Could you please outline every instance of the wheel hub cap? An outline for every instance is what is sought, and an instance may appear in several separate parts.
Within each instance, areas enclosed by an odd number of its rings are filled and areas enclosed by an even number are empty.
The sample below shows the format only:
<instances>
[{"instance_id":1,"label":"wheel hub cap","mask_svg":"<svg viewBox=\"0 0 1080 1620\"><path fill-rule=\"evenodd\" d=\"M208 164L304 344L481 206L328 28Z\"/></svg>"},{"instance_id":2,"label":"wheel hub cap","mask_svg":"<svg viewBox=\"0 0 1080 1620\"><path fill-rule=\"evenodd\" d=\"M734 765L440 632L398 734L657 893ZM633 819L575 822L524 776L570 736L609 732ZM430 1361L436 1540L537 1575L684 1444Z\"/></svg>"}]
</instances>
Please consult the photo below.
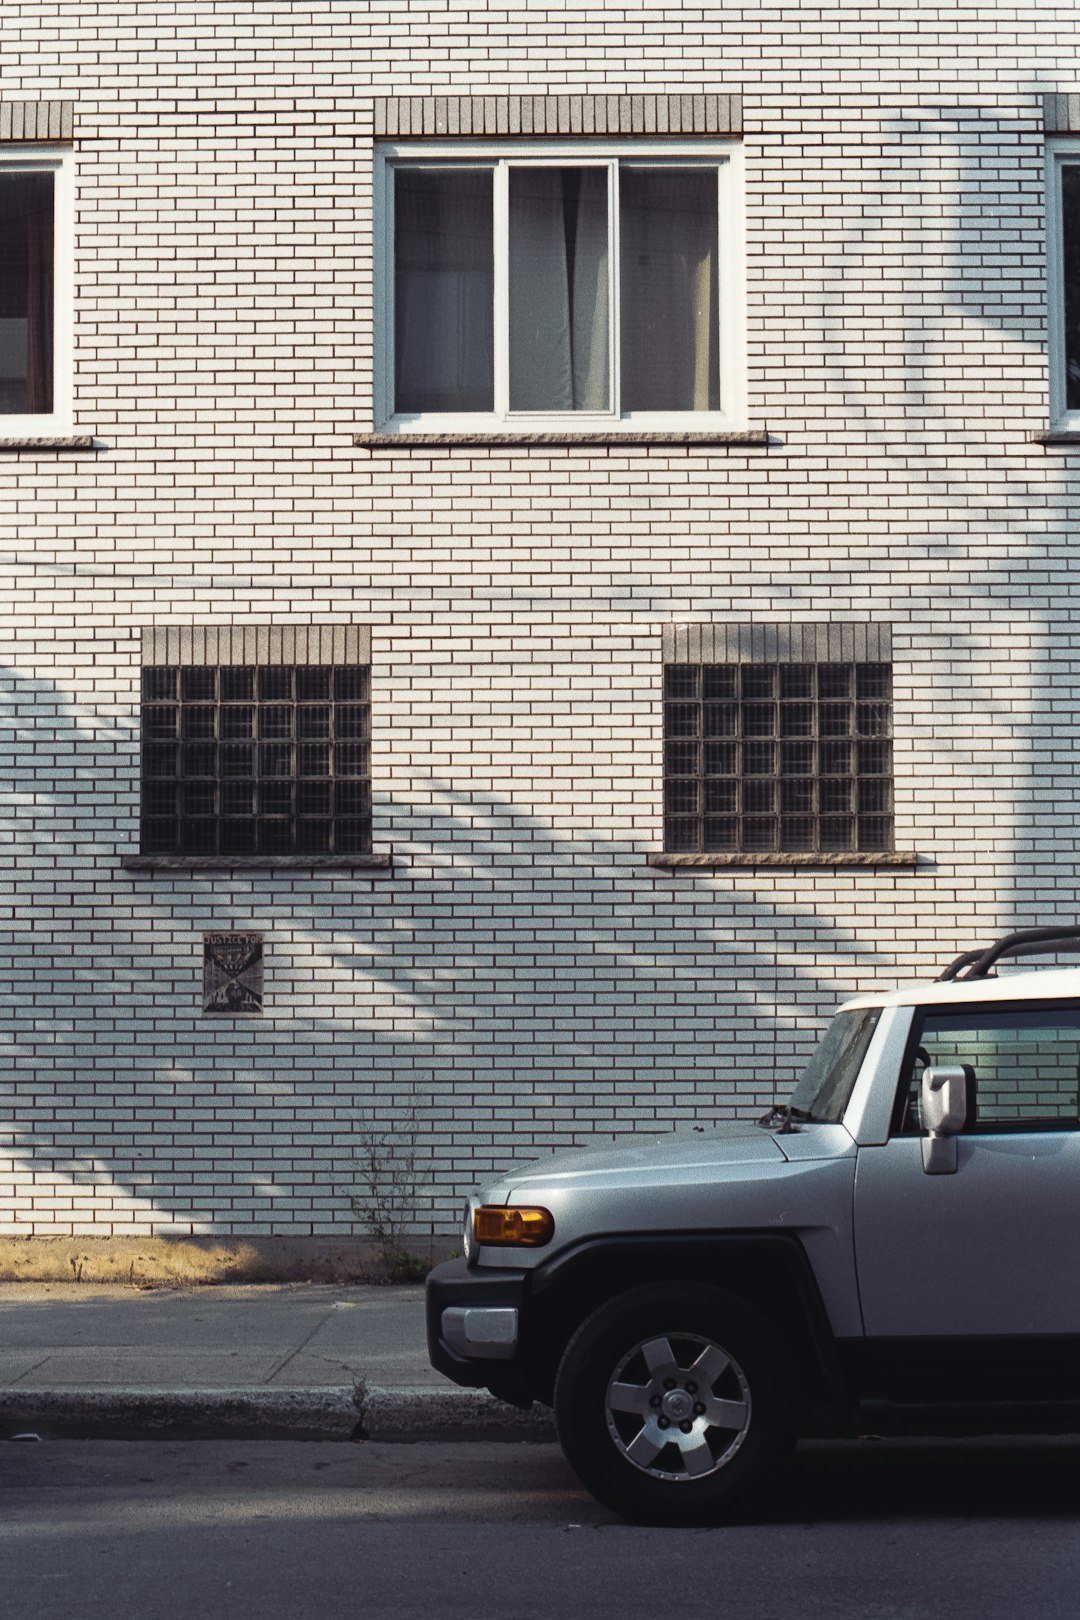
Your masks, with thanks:
<instances>
[{"instance_id":1,"label":"wheel hub cap","mask_svg":"<svg viewBox=\"0 0 1080 1620\"><path fill-rule=\"evenodd\" d=\"M690 1417L693 1411L694 1402L690 1394L684 1390L676 1389L665 1394L662 1400L660 1409L663 1415L674 1423L679 1423Z\"/></svg>"},{"instance_id":2,"label":"wheel hub cap","mask_svg":"<svg viewBox=\"0 0 1080 1620\"><path fill-rule=\"evenodd\" d=\"M608 1430L618 1450L630 1464L655 1478L676 1481L703 1479L724 1467L741 1447L749 1428L751 1409L750 1389L738 1362L716 1342L702 1335L675 1333L640 1341L617 1365L606 1390L605 1413Z\"/></svg>"}]
</instances>

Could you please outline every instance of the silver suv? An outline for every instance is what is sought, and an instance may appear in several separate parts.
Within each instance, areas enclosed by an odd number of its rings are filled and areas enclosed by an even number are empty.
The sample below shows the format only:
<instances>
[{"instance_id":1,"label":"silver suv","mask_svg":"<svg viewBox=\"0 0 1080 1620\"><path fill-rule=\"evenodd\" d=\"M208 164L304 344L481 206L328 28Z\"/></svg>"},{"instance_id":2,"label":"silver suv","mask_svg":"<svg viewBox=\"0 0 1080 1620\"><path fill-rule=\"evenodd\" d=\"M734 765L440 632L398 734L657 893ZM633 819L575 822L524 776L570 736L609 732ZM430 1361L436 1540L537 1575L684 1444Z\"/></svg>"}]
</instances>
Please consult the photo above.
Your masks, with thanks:
<instances>
[{"instance_id":1,"label":"silver suv","mask_svg":"<svg viewBox=\"0 0 1080 1620\"><path fill-rule=\"evenodd\" d=\"M1080 969L996 972L996 964L1037 951L1078 948L1080 927L1028 930L957 958L935 983L853 998L839 1009L790 1099L755 1124L729 1124L516 1166L469 1204L463 1259L437 1267L428 1280L428 1338L432 1364L460 1384L485 1386L504 1400L553 1404L562 1447L587 1488L626 1517L659 1522L709 1522L735 1509L800 1432L857 1432L861 1423L925 1433L951 1428L1080 1428L1080 1294L1074 1250L1080 1233Z\"/></svg>"}]
</instances>

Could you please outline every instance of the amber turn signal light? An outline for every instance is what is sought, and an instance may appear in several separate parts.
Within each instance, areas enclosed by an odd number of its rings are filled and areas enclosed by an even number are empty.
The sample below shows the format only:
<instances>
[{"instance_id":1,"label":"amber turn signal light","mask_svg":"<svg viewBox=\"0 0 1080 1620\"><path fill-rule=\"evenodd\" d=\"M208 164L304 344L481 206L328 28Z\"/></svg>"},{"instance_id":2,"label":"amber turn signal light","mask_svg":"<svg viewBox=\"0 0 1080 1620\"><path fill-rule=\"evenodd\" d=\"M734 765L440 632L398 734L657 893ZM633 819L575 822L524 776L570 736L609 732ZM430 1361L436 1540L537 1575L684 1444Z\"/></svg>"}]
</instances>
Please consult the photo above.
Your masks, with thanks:
<instances>
[{"instance_id":1,"label":"amber turn signal light","mask_svg":"<svg viewBox=\"0 0 1080 1620\"><path fill-rule=\"evenodd\" d=\"M554 1218L548 1210L540 1207L505 1206L481 1206L474 1211L473 1230L476 1241L482 1245L521 1246L536 1247L548 1243L554 1232Z\"/></svg>"}]
</instances>

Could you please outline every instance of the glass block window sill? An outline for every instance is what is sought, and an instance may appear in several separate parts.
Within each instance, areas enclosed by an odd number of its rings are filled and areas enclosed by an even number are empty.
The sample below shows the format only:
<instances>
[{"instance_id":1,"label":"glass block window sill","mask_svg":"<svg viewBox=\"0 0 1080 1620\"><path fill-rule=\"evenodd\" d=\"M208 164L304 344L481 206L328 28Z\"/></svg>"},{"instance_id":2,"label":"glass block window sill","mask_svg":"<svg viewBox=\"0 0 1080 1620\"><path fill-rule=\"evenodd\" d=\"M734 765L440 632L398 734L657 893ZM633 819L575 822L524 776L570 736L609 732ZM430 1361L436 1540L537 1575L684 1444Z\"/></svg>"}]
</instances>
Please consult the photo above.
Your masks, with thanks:
<instances>
[{"instance_id":1,"label":"glass block window sill","mask_svg":"<svg viewBox=\"0 0 1080 1620\"><path fill-rule=\"evenodd\" d=\"M264 856L192 855L125 855L121 862L123 869L131 871L153 871L334 870L354 870L376 872L391 872L393 867L393 856L387 852L367 855L268 855Z\"/></svg>"},{"instance_id":2,"label":"glass block window sill","mask_svg":"<svg viewBox=\"0 0 1080 1620\"><path fill-rule=\"evenodd\" d=\"M352 441L355 446L370 450L403 450L439 447L496 448L517 447L586 446L701 445L768 448L772 441L766 431L734 432L710 431L647 431L619 430L581 431L560 429L551 431L439 432L379 432L355 434Z\"/></svg>"},{"instance_id":3,"label":"glass block window sill","mask_svg":"<svg viewBox=\"0 0 1080 1620\"><path fill-rule=\"evenodd\" d=\"M102 448L92 435L42 436L40 434L14 437L0 437L0 453L28 450L51 450L55 451L76 450L94 450Z\"/></svg>"},{"instance_id":4,"label":"glass block window sill","mask_svg":"<svg viewBox=\"0 0 1080 1620\"><path fill-rule=\"evenodd\" d=\"M828 869L851 868L914 869L919 861L915 851L866 852L792 852L650 853L646 858L648 865L663 869L758 868L805 868Z\"/></svg>"},{"instance_id":5,"label":"glass block window sill","mask_svg":"<svg viewBox=\"0 0 1080 1620\"><path fill-rule=\"evenodd\" d=\"M1036 432L1029 435L1030 441L1045 446L1057 446L1080 445L1080 430L1072 429L1061 429Z\"/></svg>"}]
</instances>

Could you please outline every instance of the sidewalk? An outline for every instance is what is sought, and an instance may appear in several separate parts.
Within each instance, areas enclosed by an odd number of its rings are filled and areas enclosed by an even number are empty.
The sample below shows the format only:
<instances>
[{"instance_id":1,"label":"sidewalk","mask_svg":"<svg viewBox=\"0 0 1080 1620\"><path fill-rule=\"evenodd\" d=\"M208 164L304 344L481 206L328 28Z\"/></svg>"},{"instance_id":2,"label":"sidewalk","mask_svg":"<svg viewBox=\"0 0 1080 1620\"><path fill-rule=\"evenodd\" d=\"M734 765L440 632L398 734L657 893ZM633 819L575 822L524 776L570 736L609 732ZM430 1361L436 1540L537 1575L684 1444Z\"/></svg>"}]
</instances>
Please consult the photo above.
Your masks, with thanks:
<instances>
[{"instance_id":1,"label":"sidewalk","mask_svg":"<svg viewBox=\"0 0 1080 1620\"><path fill-rule=\"evenodd\" d=\"M542 1409L520 1412L482 1392L458 1388L433 1370L427 1360L422 1286L252 1285L141 1291L104 1284L0 1284L0 1441L28 1431L44 1436L299 1438L404 1440L551 1436L550 1418Z\"/></svg>"}]
</instances>

